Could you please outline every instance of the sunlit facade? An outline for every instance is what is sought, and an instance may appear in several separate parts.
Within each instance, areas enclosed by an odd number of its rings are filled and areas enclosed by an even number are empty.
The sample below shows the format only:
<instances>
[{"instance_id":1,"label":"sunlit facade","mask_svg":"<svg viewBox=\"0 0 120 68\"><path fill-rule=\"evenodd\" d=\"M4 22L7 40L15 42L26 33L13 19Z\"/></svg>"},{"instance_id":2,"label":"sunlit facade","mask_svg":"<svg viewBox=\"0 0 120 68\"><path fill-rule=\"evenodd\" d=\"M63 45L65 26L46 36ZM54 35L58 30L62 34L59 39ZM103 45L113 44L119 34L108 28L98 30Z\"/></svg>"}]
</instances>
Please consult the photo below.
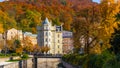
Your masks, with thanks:
<instances>
[{"instance_id":1,"label":"sunlit facade","mask_svg":"<svg viewBox=\"0 0 120 68\"><path fill-rule=\"evenodd\" d=\"M18 38L16 39L22 40L22 36L23 38L22 34L22 30L18 30L14 28L7 30L7 40L12 40L14 38Z\"/></svg>"},{"instance_id":2,"label":"sunlit facade","mask_svg":"<svg viewBox=\"0 0 120 68\"><path fill-rule=\"evenodd\" d=\"M57 25L52 26L52 22L49 21L47 17L45 20L45 21L42 22L42 26L38 26L37 29L38 33L37 40L38 45L43 46L48 46L50 49L48 53L49 54L62 54L63 53L62 46L63 46L62 43L62 26L55 26Z\"/></svg>"}]
</instances>

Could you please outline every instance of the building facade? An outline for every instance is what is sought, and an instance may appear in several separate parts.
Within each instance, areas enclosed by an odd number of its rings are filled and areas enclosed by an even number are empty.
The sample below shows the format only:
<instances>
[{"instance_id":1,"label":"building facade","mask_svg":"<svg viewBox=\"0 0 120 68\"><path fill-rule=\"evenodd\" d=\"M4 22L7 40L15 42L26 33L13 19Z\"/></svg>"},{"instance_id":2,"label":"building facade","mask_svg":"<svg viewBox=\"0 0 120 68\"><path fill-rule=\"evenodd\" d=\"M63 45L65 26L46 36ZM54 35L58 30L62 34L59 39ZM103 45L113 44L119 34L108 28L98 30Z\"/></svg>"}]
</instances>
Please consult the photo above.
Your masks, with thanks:
<instances>
[{"instance_id":1,"label":"building facade","mask_svg":"<svg viewBox=\"0 0 120 68\"><path fill-rule=\"evenodd\" d=\"M62 32L63 36L62 34L63 38L63 53L66 54L71 53L73 49L73 33L69 31L64 31Z\"/></svg>"},{"instance_id":2,"label":"building facade","mask_svg":"<svg viewBox=\"0 0 120 68\"><path fill-rule=\"evenodd\" d=\"M22 40L22 30L18 30L14 28L7 30L7 40L10 40L16 37L21 40Z\"/></svg>"},{"instance_id":3,"label":"building facade","mask_svg":"<svg viewBox=\"0 0 120 68\"><path fill-rule=\"evenodd\" d=\"M49 21L47 17L45 20L45 21L42 22L42 26L38 26L37 29L38 33L37 40L38 45L43 46L47 46L51 49L48 51L48 54L62 54L63 53L62 46L63 46L62 43L62 26L55 26L57 25L52 26L52 22Z\"/></svg>"}]
</instances>

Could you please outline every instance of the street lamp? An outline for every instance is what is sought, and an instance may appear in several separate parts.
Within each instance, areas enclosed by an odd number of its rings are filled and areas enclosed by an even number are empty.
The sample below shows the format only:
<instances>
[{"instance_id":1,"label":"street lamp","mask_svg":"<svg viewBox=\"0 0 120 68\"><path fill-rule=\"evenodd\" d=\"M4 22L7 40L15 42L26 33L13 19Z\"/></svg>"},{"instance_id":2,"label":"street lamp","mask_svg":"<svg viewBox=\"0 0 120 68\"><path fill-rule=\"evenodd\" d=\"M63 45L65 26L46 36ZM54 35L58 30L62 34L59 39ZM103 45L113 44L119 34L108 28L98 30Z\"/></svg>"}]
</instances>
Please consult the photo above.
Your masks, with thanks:
<instances>
[{"instance_id":1,"label":"street lamp","mask_svg":"<svg viewBox=\"0 0 120 68\"><path fill-rule=\"evenodd\" d=\"M7 40L7 30L3 33L2 37L3 35L4 43L5 55L6 57L7 49L7 42L6 44Z\"/></svg>"},{"instance_id":2,"label":"street lamp","mask_svg":"<svg viewBox=\"0 0 120 68\"><path fill-rule=\"evenodd\" d=\"M101 52L102 52L103 41L101 39L99 43L100 44Z\"/></svg>"}]
</instances>

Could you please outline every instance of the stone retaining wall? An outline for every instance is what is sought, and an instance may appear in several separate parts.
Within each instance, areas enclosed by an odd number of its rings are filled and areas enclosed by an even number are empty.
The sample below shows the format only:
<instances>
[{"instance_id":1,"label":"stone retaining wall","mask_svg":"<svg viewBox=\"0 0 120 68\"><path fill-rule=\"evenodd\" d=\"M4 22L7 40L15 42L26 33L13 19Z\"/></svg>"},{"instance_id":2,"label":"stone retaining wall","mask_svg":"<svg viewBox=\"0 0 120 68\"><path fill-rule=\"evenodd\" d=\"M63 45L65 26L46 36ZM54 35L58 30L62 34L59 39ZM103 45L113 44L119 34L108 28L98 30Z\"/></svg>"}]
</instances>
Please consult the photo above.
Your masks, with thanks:
<instances>
[{"instance_id":1,"label":"stone retaining wall","mask_svg":"<svg viewBox=\"0 0 120 68\"><path fill-rule=\"evenodd\" d=\"M1 65L0 64L0 68L32 68L33 63L32 62L32 58L31 58L27 60L24 60L16 62L6 62Z\"/></svg>"}]
</instances>

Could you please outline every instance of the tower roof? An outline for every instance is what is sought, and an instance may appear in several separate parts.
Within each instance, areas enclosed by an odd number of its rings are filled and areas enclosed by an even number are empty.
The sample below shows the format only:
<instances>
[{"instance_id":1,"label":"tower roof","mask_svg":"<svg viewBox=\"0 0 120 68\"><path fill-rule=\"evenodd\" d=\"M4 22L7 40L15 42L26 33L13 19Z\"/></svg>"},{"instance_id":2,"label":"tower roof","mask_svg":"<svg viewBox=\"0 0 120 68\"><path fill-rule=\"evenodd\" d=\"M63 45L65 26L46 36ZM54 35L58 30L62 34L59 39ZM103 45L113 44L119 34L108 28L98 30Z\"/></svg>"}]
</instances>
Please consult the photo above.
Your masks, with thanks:
<instances>
[{"instance_id":1,"label":"tower roof","mask_svg":"<svg viewBox=\"0 0 120 68\"><path fill-rule=\"evenodd\" d=\"M47 17L44 22L43 20L43 24L49 24L49 21Z\"/></svg>"}]
</instances>

